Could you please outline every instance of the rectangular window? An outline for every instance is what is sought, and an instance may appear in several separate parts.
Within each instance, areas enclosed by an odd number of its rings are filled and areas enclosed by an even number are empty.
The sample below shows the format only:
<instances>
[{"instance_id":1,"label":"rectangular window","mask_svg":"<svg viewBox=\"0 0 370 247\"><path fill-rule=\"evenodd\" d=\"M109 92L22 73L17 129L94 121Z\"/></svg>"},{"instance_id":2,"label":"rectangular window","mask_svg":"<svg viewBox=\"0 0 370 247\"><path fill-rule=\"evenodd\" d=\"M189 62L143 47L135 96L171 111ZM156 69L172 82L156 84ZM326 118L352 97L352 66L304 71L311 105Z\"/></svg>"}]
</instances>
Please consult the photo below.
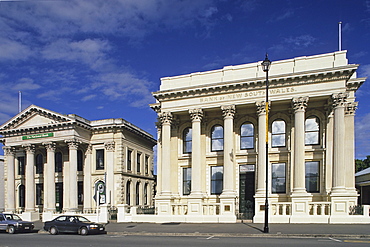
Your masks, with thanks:
<instances>
[{"instance_id":1,"label":"rectangular window","mask_svg":"<svg viewBox=\"0 0 370 247\"><path fill-rule=\"evenodd\" d=\"M149 170L149 156L145 156L145 174L148 174Z\"/></svg>"},{"instance_id":2,"label":"rectangular window","mask_svg":"<svg viewBox=\"0 0 370 247\"><path fill-rule=\"evenodd\" d=\"M98 149L100 150L96 150L96 170L104 170L105 165L104 164L104 149Z\"/></svg>"},{"instance_id":3,"label":"rectangular window","mask_svg":"<svg viewBox=\"0 0 370 247\"><path fill-rule=\"evenodd\" d=\"M141 154L139 153L137 153L137 172L140 173L141 171Z\"/></svg>"},{"instance_id":4,"label":"rectangular window","mask_svg":"<svg viewBox=\"0 0 370 247\"><path fill-rule=\"evenodd\" d=\"M132 161L132 150L128 150L127 155L127 170L130 171L131 171Z\"/></svg>"},{"instance_id":5,"label":"rectangular window","mask_svg":"<svg viewBox=\"0 0 370 247\"><path fill-rule=\"evenodd\" d=\"M83 205L83 181L78 181L78 205Z\"/></svg>"},{"instance_id":6,"label":"rectangular window","mask_svg":"<svg viewBox=\"0 0 370 247\"><path fill-rule=\"evenodd\" d=\"M211 169L211 194L218 195L222 193L223 187L223 166L212 166Z\"/></svg>"},{"instance_id":7,"label":"rectangular window","mask_svg":"<svg viewBox=\"0 0 370 247\"><path fill-rule=\"evenodd\" d=\"M272 193L286 193L286 176L285 163L276 163L272 164Z\"/></svg>"},{"instance_id":8,"label":"rectangular window","mask_svg":"<svg viewBox=\"0 0 370 247\"><path fill-rule=\"evenodd\" d=\"M305 184L307 192L314 193L318 193L319 191L319 162L317 161L311 161L309 162L305 162Z\"/></svg>"},{"instance_id":9,"label":"rectangular window","mask_svg":"<svg viewBox=\"0 0 370 247\"><path fill-rule=\"evenodd\" d=\"M189 195L191 191L191 170L193 169L189 168L183 168L183 195Z\"/></svg>"},{"instance_id":10,"label":"rectangular window","mask_svg":"<svg viewBox=\"0 0 370 247\"><path fill-rule=\"evenodd\" d=\"M16 158L18 159L18 175L25 175L25 157L24 156Z\"/></svg>"},{"instance_id":11,"label":"rectangular window","mask_svg":"<svg viewBox=\"0 0 370 247\"><path fill-rule=\"evenodd\" d=\"M41 182L40 184L36 184L36 205L43 205L43 185Z\"/></svg>"}]
</instances>

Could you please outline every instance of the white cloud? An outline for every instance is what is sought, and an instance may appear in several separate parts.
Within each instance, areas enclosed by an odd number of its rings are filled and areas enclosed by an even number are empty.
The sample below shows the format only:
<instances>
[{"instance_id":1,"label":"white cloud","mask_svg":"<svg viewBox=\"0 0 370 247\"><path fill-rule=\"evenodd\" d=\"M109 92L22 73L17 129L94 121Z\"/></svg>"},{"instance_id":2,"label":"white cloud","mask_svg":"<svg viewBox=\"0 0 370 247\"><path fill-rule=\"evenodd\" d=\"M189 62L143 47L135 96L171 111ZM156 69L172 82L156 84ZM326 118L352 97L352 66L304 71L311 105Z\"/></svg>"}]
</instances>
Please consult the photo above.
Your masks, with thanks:
<instances>
[{"instance_id":1,"label":"white cloud","mask_svg":"<svg viewBox=\"0 0 370 247\"><path fill-rule=\"evenodd\" d=\"M292 45L295 48L305 48L312 45L316 39L312 36L307 34L305 35L303 35L295 37L290 37L285 39L284 42L288 44L288 45Z\"/></svg>"},{"instance_id":2,"label":"white cloud","mask_svg":"<svg viewBox=\"0 0 370 247\"><path fill-rule=\"evenodd\" d=\"M33 53L30 47L27 46L18 41L12 40L9 39L4 37L0 37L0 61L3 60L25 60L30 57Z\"/></svg>"}]
</instances>

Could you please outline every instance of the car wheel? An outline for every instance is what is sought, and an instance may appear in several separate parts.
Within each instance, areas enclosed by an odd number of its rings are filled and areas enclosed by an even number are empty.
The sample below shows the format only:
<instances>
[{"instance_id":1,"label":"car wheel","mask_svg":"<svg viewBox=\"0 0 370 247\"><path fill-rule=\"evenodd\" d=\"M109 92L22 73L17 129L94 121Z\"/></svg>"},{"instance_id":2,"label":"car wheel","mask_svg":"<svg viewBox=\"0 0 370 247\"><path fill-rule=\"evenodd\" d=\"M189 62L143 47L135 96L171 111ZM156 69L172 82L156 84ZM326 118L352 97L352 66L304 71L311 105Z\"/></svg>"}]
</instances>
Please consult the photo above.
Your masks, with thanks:
<instances>
[{"instance_id":1,"label":"car wheel","mask_svg":"<svg viewBox=\"0 0 370 247\"><path fill-rule=\"evenodd\" d=\"M80 234L83 235L87 235L88 233L88 229L86 227L82 227L80 230Z\"/></svg>"},{"instance_id":2,"label":"car wheel","mask_svg":"<svg viewBox=\"0 0 370 247\"><path fill-rule=\"evenodd\" d=\"M9 234L14 234L15 232L15 227L13 226L8 226L8 229L7 230Z\"/></svg>"},{"instance_id":3,"label":"car wheel","mask_svg":"<svg viewBox=\"0 0 370 247\"><path fill-rule=\"evenodd\" d=\"M50 227L49 232L51 235L57 235L58 233L58 229L57 231L56 227Z\"/></svg>"}]
</instances>

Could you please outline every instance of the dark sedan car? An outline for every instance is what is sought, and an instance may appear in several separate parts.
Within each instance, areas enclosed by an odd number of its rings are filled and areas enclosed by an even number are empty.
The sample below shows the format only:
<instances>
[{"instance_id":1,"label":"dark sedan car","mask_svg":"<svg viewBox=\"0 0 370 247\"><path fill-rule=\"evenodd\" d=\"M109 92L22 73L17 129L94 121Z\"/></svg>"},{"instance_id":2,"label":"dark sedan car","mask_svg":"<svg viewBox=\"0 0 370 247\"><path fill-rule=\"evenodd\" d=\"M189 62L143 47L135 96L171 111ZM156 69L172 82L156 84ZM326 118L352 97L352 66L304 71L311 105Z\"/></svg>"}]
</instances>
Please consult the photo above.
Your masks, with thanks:
<instances>
[{"instance_id":1,"label":"dark sedan car","mask_svg":"<svg viewBox=\"0 0 370 247\"><path fill-rule=\"evenodd\" d=\"M17 232L29 232L33 231L34 227L34 223L33 222L23 221L18 215L9 213L0 213L0 230L4 230L11 234L13 234Z\"/></svg>"},{"instance_id":2,"label":"dark sedan car","mask_svg":"<svg viewBox=\"0 0 370 247\"><path fill-rule=\"evenodd\" d=\"M93 234L105 233L105 225L92 222L85 218L86 217L71 215L73 216L67 215L62 215L50 221L45 222L43 228L51 234L55 235L59 233L77 233L82 235Z\"/></svg>"}]
</instances>

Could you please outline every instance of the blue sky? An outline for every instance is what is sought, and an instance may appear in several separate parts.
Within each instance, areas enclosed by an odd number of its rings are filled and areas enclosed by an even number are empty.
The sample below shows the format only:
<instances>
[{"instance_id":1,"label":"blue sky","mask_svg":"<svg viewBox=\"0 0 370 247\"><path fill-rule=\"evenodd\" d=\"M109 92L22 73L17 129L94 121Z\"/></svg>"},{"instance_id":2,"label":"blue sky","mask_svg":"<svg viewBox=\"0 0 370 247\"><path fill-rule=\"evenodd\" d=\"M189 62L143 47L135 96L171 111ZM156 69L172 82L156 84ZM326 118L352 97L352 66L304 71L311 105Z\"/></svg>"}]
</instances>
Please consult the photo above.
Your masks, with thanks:
<instances>
[{"instance_id":1,"label":"blue sky","mask_svg":"<svg viewBox=\"0 0 370 247\"><path fill-rule=\"evenodd\" d=\"M76 114L90 120L109 118L123 118L156 136L155 122L157 114L147 106L155 102L150 92L159 90L160 78L221 68L225 66L262 61L267 51L271 61L338 51L338 22L342 21L342 47L347 51L349 62L361 65L358 71L360 77L370 76L370 0L185 0L35 0L13 1L0 0L0 123L4 123L18 113L18 91L22 91L22 108L34 104L64 114ZM356 157L361 159L370 154L370 108L370 87L367 80L357 93L359 104L356 117Z\"/></svg>"}]
</instances>

